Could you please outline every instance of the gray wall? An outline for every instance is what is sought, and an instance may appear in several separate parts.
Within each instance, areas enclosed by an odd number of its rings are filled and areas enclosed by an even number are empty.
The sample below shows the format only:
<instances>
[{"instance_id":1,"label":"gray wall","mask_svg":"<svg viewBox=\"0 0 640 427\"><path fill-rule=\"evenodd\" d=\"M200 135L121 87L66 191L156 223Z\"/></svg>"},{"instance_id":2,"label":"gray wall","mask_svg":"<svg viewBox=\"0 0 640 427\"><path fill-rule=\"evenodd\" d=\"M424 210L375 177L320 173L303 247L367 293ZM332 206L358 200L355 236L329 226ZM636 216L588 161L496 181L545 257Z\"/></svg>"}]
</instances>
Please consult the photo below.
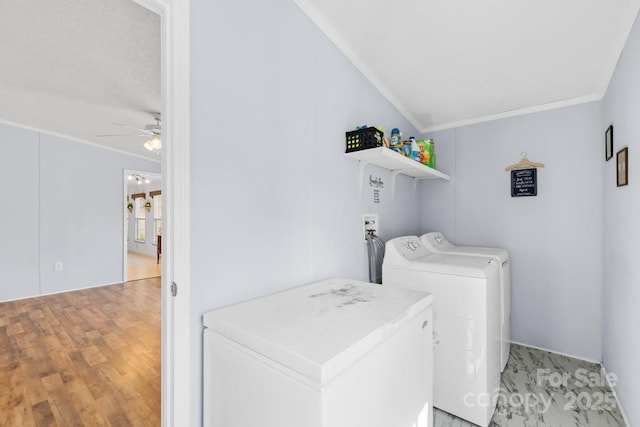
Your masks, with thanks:
<instances>
[{"instance_id":1,"label":"gray wall","mask_svg":"<svg viewBox=\"0 0 640 427\"><path fill-rule=\"evenodd\" d=\"M111 151L49 135L0 124L0 183L5 200L4 209L0 210L0 223L5 224L0 230L0 301L66 291L122 281L123 270L123 168L159 170L159 164ZM64 262L64 271L54 272L54 262Z\"/></svg>"},{"instance_id":2,"label":"gray wall","mask_svg":"<svg viewBox=\"0 0 640 427\"><path fill-rule=\"evenodd\" d=\"M512 259L512 340L597 361L601 360L602 290L602 214L601 165L603 151L600 102L581 105L453 129L435 134L439 166L455 176L451 183L423 183L421 224L424 231L441 230L457 244L502 247L509 249ZM510 175L504 168L520 160L522 151L526 151L530 160L544 163L546 167L538 170L538 197L510 197Z\"/></svg>"},{"instance_id":3,"label":"gray wall","mask_svg":"<svg viewBox=\"0 0 640 427\"><path fill-rule=\"evenodd\" d=\"M39 172L39 134L29 131L0 124L0 183L2 187L3 207L0 212L0 243L0 301L9 300L39 294L40 290L39 257L39 189L40 179Z\"/></svg>"},{"instance_id":4,"label":"gray wall","mask_svg":"<svg viewBox=\"0 0 640 427\"><path fill-rule=\"evenodd\" d=\"M640 239L640 125L640 83L638 79L640 72L640 25L637 21L629 37L603 102L602 136L611 123L614 127L614 157L603 165L604 241L604 289L603 296L605 317L604 322L604 364L607 370L618 375L617 393L631 425L640 425L640 370L637 365L640 358L640 341L637 336L640 320L640 265L638 254L638 243ZM629 186L616 188L616 151L626 146L629 150Z\"/></svg>"},{"instance_id":5,"label":"gray wall","mask_svg":"<svg viewBox=\"0 0 640 427\"><path fill-rule=\"evenodd\" d=\"M435 132L428 136L435 140L437 169L449 175L451 181L423 181L420 186L422 195L421 200L420 215L422 232L431 231L440 231L452 242L456 242L456 190L457 180L456 157L456 129L449 129Z\"/></svg>"},{"instance_id":6,"label":"gray wall","mask_svg":"<svg viewBox=\"0 0 640 427\"><path fill-rule=\"evenodd\" d=\"M373 204L371 189L367 187L360 199L358 193L358 163L344 156L344 132L362 124L400 127L407 137L415 131L290 0L236 2L229 0L216 1L194 0L192 4L192 102L191 189L193 349L192 388L194 425L199 425L202 405L202 314L212 309L333 276L367 279L366 247L362 242L361 215L370 210L381 214L382 237L419 232L419 194L414 195L410 179L399 179L395 202L391 201L389 172L370 167L366 173L381 177L385 183L379 204Z\"/></svg>"}]
</instances>

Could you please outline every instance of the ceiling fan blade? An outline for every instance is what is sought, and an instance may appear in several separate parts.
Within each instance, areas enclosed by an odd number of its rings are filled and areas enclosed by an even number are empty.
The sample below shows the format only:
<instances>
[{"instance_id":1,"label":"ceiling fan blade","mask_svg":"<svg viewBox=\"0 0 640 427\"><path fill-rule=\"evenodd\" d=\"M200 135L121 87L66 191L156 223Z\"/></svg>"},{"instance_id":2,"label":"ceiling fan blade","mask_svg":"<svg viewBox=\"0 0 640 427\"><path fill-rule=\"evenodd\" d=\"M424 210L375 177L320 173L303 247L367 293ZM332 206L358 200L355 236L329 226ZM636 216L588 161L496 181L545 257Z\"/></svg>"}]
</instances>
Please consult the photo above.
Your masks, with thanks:
<instances>
[{"instance_id":1,"label":"ceiling fan blade","mask_svg":"<svg viewBox=\"0 0 640 427\"><path fill-rule=\"evenodd\" d=\"M145 133L146 135L150 135L153 133L149 131L148 130L135 127L124 124L118 123L112 123L113 125L118 126L124 127L130 129Z\"/></svg>"},{"instance_id":2,"label":"ceiling fan blade","mask_svg":"<svg viewBox=\"0 0 640 427\"><path fill-rule=\"evenodd\" d=\"M94 135L97 137L144 137L149 138L150 135L148 134L133 135L131 134L102 134L100 135Z\"/></svg>"}]
</instances>

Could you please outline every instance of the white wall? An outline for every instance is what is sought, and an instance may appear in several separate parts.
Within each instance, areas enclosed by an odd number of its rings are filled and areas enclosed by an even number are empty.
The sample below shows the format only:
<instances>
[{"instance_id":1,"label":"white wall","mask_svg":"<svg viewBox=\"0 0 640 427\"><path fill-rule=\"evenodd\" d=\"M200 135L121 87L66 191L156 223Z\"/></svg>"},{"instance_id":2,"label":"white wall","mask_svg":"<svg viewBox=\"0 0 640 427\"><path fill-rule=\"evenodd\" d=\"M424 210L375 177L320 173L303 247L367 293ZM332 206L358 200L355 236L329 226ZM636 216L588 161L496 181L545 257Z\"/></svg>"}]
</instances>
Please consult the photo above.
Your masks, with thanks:
<instances>
[{"instance_id":1,"label":"white wall","mask_svg":"<svg viewBox=\"0 0 640 427\"><path fill-rule=\"evenodd\" d=\"M17 299L122 281L123 269L123 168L158 170L160 164L88 145L44 134L0 124L0 171L2 194L8 195L4 209L0 210L0 223L6 225L0 233L3 246L0 261L0 300ZM63 262L64 271L54 272L54 262Z\"/></svg>"},{"instance_id":2,"label":"white wall","mask_svg":"<svg viewBox=\"0 0 640 427\"><path fill-rule=\"evenodd\" d=\"M637 365L640 358L640 342L638 338L638 327L640 323L640 311L637 304L640 304L640 264L638 256L638 243L640 239L640 122L638 118L640 103L640 25L637 20L628 39L603 102L603 111L601 139L610 123L614 125L614 157L603 165L604 240L604 289L603 296L605 317L603 336L604 364L607 371L616 373L618 377L617 394L631 425L640 425L640 370ZM629 146L629 186L616 188L616 152L625 146Z\"/></svg>"},{"instance_id":3,"label":"white wall","mask_svg":"<svg viewBox=\"0 0 640 427\"><path fill-rule=\"evenodd\" d=\"M601 167L603 147L600 121L601 113L600 102L581 105L453 129L436 135L438 160L444 170L452 169L454 173L453 185L425 182L422 189L422 226L425 231L443 230L456 244L501 247L509 249L512 259L512 340L597 361L601 360L602 290L602 248ZM538 196L514 198L510 194L510 175L504 168L520 160L522 151L526 151L530 160L544 163L547 167L538 170ZM456 157L452 165L451 154Z\"/></svg>"},{"instance_id":4,"label":"white wall","mask_svg":"<svg viewBox=\"0 0 640 427\"><path fill-rule=\"evenodd\" d=\"M202 312L331 276L341 276L358 279L367 279L366 246L361 241L361 215L371 209L381 215L382 237L419 232L419 193L414 199L412 182L400 177L395 202L390 201L390 173L371 167L366 173L381 177L385 183L380 205L372 203L371 188L366 188L362 200L358 194L358 163L344 156L344 132L364 123L384 126L388 131L394 126L400 127L408 137L414 130L290 0L236 2L229 0L214 1L194 0L192 4L192 138L191 153L192 241L193 373L193 413L201 416Z\"/></svg>"}]
</instances>

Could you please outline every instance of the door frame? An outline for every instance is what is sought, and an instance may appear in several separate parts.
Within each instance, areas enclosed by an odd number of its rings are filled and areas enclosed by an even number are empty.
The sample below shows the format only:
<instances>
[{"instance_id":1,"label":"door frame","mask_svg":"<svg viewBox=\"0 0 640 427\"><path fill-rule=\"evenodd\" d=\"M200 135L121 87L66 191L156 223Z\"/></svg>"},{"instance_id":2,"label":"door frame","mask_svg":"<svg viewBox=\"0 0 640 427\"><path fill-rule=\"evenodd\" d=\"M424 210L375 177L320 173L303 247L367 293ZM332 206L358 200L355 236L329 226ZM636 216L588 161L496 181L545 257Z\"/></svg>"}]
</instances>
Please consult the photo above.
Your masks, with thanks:
<instances>
[{"instance_id":1,"label":"door frame","mask_svg":"<svg viewBox=\"0 0 640 427\"><path fill-rule=\"evenodd\" d=\"M190 80L190 0L133 0L138 4L158 14L161 18L163 135L162 166L163 217L162 298L162 425L167 427L178 426L192 426L191 410L192 402L191 389L191 359L190 294ZM171 294L171 283L176 283L178 292L174 298Z\"/></svg>"}]
</instances>

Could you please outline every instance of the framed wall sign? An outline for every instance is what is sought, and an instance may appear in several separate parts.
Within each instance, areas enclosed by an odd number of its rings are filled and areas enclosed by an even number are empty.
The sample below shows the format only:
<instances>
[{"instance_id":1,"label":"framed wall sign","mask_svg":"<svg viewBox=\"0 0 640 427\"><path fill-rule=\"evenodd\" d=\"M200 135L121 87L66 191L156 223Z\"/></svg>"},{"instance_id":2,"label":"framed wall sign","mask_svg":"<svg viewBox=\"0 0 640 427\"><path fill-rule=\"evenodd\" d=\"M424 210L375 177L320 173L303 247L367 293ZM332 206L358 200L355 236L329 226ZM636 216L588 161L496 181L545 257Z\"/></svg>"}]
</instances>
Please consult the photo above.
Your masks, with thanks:
<instances>
[{"instance_id":1,"label":"framed wall sign","mask_svg":"<svg viewBox=\"0 0 640 427\"><path fill-rule=\"evenodd\" d=\"M605 133L605 160L607 161L613 157L613 125L610 125L607 129Z\"/></svg>"},{"instance_id":2,"label":"framed wall sign","mask_svg":"<svg viewBox=\"0 0 640 427\"><path fill-rule=\"evenodd\" d=\"M511 197L516 197L537 196L537 168L532 168L528 169L511 170Z\"/></svg>"},{"instance_id":3,"label":"framed wall sign","mask_svg":"<svg viewBox=\"0 0 640 427\"><path fill-rule=\"evenodd\" d=\"M628 185L628 147L625 147L617 152L617 186L619 187Z\"/></svg>"}]
</instances>

